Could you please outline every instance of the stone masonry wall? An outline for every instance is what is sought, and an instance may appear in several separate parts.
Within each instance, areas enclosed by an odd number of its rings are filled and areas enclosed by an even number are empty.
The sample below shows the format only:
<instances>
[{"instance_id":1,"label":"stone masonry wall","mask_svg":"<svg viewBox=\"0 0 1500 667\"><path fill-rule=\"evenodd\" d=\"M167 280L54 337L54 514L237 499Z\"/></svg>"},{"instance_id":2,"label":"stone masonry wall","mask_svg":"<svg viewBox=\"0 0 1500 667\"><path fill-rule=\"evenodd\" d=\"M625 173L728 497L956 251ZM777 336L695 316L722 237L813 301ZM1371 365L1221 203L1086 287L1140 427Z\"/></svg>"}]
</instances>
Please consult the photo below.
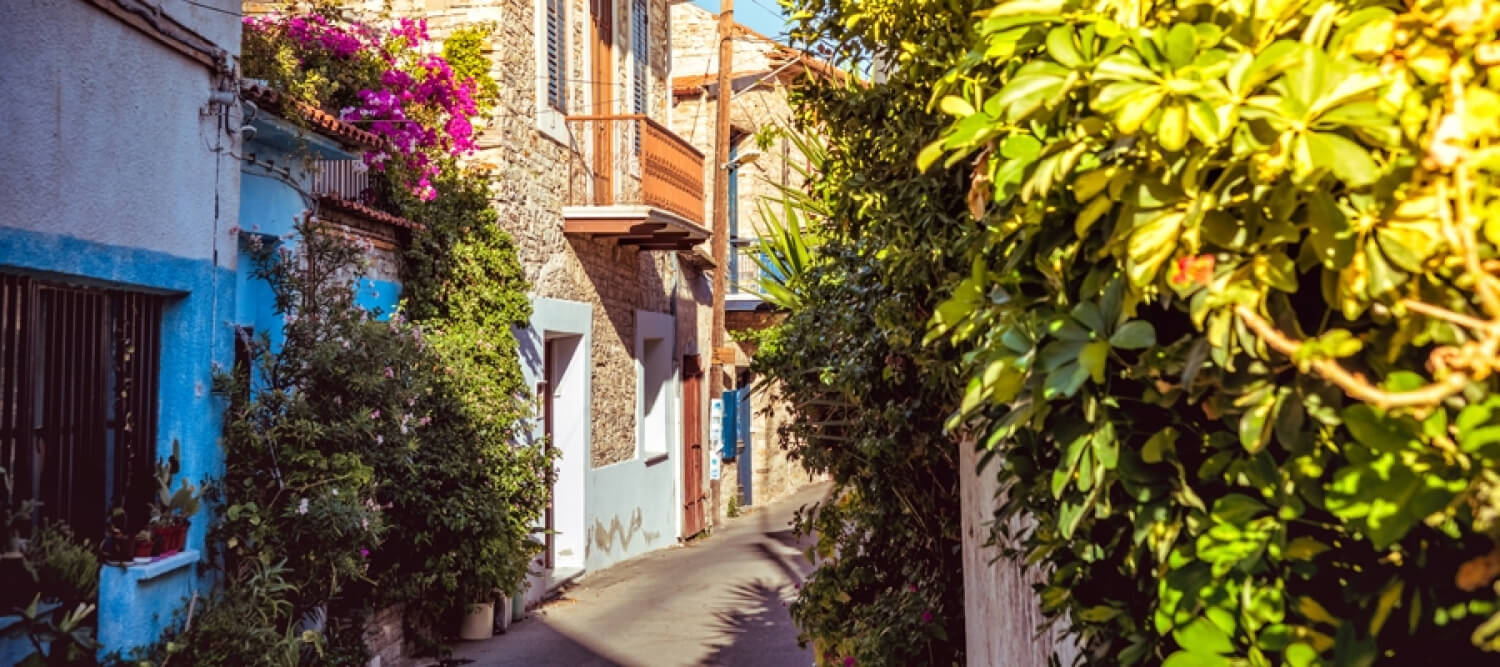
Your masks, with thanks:
<instances>
[{"instance_id":1,"label":"stone masonry wall","mask_svg":"<svg viewBox=\"0 0 1500 667\"><path fill-rule=\"evenodd\" d=\"M561 210L564 205L587 203L588 177L582 166L591 164L584 123L569 123L569 145L537 129L536 86L545 84L545 72L537 71L534 29L537 3L531 0L394 0L390 8L398 15L426 16L435 43L458 27L479 23L491 28L486 50L500 94L497 112L479 134L480 153L473 160L497 174L494 198L500 225L515 237L521 261L534 295L590 303L594 312L592 405L593 425L591 464L597 467L630 459L636 455L634 335L636 309L671 313L674 283L683 291L682 269L671 253L641 251L609 242L564 237ZM594 114L589 55L585 47L590 22L590 0L569 0L566 13L569 54L567 58L568 108L574 114ZM670 26L666 0L650 0L649 107L651 116L665 119L669 92L667 32ZM615 54L618 71L611 107L614 113L631 113L627 73L631 67L629 0L615 0ZM617 187L624 192L633 186L621 182ZM685 302L694 304L690 290Z\"/></svg>"},{"instance_id":2,"label":"stone masonry wall","mask_svg":"<svg viewBox=\"0 0 1500 667\"><path fill-rule=\"evenodd\" d=\"M718 40L717 36L718 16L690 2L678 2L671 6L673 76L712 76L716 71L718 56ZM771 68L766 47L774 45L773 41L740 25L742 33L734 42L733 67L734 73L762 71Z\"/></svg>"}]
</instances>

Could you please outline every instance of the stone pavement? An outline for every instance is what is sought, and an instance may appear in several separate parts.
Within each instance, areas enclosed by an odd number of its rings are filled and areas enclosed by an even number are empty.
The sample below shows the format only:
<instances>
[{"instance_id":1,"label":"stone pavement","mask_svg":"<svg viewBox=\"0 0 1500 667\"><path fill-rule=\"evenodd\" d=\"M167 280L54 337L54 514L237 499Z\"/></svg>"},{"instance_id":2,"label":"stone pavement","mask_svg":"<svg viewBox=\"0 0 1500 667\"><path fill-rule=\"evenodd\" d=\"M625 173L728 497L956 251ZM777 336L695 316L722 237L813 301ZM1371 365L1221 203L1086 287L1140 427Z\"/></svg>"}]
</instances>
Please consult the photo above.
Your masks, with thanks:
<instances>
[{"instance_id":1,"label":"stone pavement","mask_svg":"<svg viewBox=\"0 0 1500 667\"><path fill-rule=\"evenodd\" d=\"M451 664L542 667L551 666L616 665L654 667L711 665L765 667L813 665L812 652L796 645L797 632L786 607L812 568L802 554L810 542L795 536L788 525L797 507L823 499L830 487L827 483L811 485L786 498L730 520L709 536L678 547L664 549L585 576L578 584L493 639L456 645Z\"/></svg>"}]
</instances>

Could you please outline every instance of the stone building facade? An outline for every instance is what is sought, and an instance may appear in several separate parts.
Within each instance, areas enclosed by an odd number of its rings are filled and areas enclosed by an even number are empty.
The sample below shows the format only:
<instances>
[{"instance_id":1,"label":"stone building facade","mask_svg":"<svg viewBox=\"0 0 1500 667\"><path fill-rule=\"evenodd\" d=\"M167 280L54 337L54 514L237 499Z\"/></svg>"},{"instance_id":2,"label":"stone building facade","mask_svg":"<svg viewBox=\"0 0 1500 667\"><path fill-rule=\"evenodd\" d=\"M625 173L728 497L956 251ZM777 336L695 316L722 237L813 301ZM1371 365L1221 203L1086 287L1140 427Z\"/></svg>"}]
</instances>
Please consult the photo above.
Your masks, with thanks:
<instances>
[{"instance_id":1,"label":"stone building facade","mask_svg":"<svg viewBox=\"0 0 1500 667\"><path fill-rule=\"evenodd\" d=\"M730 336L772 325L777 317L758 296L759 267L753 260L755 240L761 236L760 202L777 203L783 188L802 188L808 163L789 136L794 114L789 102L789 90L814 67L827 67L743 25L736 24L731 79L730 123L733 145L731 179L730 234L732 258L729 265L726 323ZM794 416L772 386L739 397L739 412L750 412L748 429L741 428L735 459L722 464L719 515L728 514L732 497L736 508L753 507L784 497L814 479L787 456L778 429ZM713 155L718 101L718 16L686 1L672 5L672 129L707 154ZM755 351L752 342L733 342L737 350L736 386L756 382L747 369ZM711 187L714 163L705 164L706 197L712 210L714 194Z\"/></svg>"},{"instance_id":2,"label":"stone building facade","mask_svg":"<svg viewBox=\"0 0 1500 667\"><path fill-rule=\"evenodd\" d=\"M687 538L704 526L684 514L690 500L706 495L705 471L685 467L683 453L706 438L706 418L698 420L699 434L687 433L683 390L694 355L709 360L710 279L705 270L706 249L645 247L623 243L619 237L571 232L565 212L593 206L607 218L613 204L640 205L649 177L642 142L663 141L640 120L597 120L641 114L666 129L670 112L670 11L665 0L369 0L358 6L363 11L424 18L434 46L460 28L486 29L484 52L500 94L497 105L478 133L479 151L471 160L494 174L493 201L502 227L514 237L537 312L530 328L520 333L523 368L534 387L551 398L551 428L547 424L547 401L538 398L530 436L536 443L545 439L561 452L555 489L554 534L525 598L533 602L559 581ZM614 156L608 167L614 201L600 194L601 150ZM561 61L562 105L550 98L556 61ZM609 47L612 85L601 85L600 56ZM706 409L706 391L699 383L698 404ZM560 52L553 51L555 35L562 34ZM661 358L666 376L651 366Z\"/></svg>"}]
</instances>

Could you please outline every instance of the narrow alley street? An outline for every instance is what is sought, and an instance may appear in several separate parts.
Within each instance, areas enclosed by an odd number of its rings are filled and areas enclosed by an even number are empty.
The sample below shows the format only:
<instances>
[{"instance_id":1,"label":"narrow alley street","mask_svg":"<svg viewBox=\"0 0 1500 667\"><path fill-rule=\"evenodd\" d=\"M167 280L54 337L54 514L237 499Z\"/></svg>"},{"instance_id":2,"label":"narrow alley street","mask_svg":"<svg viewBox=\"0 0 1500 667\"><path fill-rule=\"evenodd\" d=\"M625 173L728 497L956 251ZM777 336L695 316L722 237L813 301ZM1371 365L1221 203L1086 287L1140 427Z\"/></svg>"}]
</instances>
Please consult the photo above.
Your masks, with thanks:
<instances>
[{"instance_id":1,"label":"narrow alley street","mask_svg":"<svg viewBox=\"0 0 1500 667\"><path fill-rule=\"evenodd\" d=\"M504 635L455 647L453 663L489 666L535 666L618 665L664 667L680 665L771 666L808 666L814 661L810 650L797 647L796 630L786 609L811 567L802 554L810 541L796 538L788 525L797 507L822 499L829 485L817 484L730 521L713 534L682 547L659 551L587 576L580 583L513 626Z\"/></svg>"}]
</instances>

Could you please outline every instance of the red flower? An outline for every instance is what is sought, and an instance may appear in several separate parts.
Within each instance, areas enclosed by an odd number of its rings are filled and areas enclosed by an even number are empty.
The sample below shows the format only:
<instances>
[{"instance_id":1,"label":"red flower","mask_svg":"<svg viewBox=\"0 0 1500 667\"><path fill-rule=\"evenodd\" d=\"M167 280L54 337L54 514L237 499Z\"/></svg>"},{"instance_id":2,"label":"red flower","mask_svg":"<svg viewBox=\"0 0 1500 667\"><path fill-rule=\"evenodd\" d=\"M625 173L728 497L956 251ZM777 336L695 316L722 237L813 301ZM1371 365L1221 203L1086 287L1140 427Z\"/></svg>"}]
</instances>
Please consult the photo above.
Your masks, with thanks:
<instances>
[{"instance_id":1,"label":"red flower","mask_svg":"<svg viewBox=\"0 0 1500 667\"><path fill-rule=\"evenodd\" d=\"M1208 285L1212 281L1216 260L1212 254L1202 254L1193 256L1185 256L1180 258L1173 264L1168 277L1169 283L1175 287L1202 286Z\"/></svg>"}]
</instances>

